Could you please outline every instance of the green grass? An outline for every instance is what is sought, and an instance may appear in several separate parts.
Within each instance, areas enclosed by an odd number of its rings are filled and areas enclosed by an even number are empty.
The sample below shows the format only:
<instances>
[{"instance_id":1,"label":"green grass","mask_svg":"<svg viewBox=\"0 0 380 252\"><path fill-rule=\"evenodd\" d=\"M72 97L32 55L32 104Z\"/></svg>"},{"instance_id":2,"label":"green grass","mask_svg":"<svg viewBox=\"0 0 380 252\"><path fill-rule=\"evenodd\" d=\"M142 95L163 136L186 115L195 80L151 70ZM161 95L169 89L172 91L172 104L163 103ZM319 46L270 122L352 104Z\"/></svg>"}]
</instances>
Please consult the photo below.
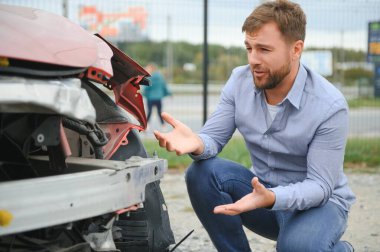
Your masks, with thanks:
<instances>
[{"instance_id":1,"label":"green grass","mask_svg":"<svg viewBox=\"0 0 380 252\"><path fill-rule=\"evenodd\" d=\"M353 108L368 107L375 107L380 108L380 99L378 98L369 98L367 99L354 99L348 100L348 104L351 109Z\"/></svg>"},{"instance_id":2,"label":"green grass","mask_svg":"<svg viewBox=\"0 0 380 252\"><path fill-rule=\"evenodd\" d=\"M370 139L349 139L346 148L344 167L350 169L350 171L376 172L380 172L380 138L372 138ZM242 138L233 138L225 147L219 155L220 157L235 161L242 164L247 167L251 167L251 161L244 142ZM143 140L144 143L149 153L153 153L154 150L156 150L160 158L167 159L169 168L184 169L192 162L192 159L187 156L189 155L178 156L174 153L168 152L165 149L161 148L155 140Z\"/></svg>"},{"instance_id":3,"label":"green grass","mask_svg":"<svg viewBox=\"0 0 380 252\"><path fill-rule=\"evenodd\" d=\"M187 167L192 161L192 159L187 155L178 156L173 152L169 152L159 146L158 142L155 140L145 139L147 140L143 140L143 143L146 149L151 156L155 150L156 151L158 156L159 157L168 160L168 164L169 168L183 169Z\"/></svg>"},{"instance_id":4,"label":"green grass","mask_svg":"<svg viewBox=\"0 0 380 252\"><path fill-rule=\"evenodd\" d=\"M380 172L380 138L361 139L357 138L358 139L349 139L346 147L345 160L345 168L351 168L355 170L363 170L363 171L367 170L369 171L374 169Z\"/></svg>"},{"instance_id":5,"label":"green grass","mask_svg":"<svg viewBox=\"0 0 380 252\"><path fill-rule=\"evenodd\" d=\"M155 150L159 157L168 160L168 164L169 168L184 169L191 164L192 160L188 155L177 156L174 152L169 152L159 146L158 142L155 140L144 140L143 142L148 152L148 153L152 154ZM251 167L251 161L243 140L237 138L233 138L225 147L218 157L220 157L238 162L242 164L247 167Z\"/></svg>"},{"instance_id":6,"label":"green grass","mask_svg":"<svg viewBox=\"0 0 380 252\"><path fill-rule=\"evenodd\" d=\"M247 167L247 168L251 167L251 161L250 156L245 144L244 140L241 138L234 138L229 141L229 142L224 148L222 151L218 156L227 159L232 160L241 164Z\"/></svg>"}]
</instances>

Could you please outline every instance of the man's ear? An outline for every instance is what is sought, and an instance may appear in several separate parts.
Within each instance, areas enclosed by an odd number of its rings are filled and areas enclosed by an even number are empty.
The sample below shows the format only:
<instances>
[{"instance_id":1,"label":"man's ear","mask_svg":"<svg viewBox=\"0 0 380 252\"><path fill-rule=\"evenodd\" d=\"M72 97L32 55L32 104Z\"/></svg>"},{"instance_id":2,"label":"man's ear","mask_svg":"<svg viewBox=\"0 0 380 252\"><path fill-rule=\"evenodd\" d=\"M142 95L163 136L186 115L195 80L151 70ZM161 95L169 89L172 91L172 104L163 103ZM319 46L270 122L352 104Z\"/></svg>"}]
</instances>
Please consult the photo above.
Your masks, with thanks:
<instances>
[{"instance_id":1,"label":"man's ear","mask_svg":"<svg viewBox=\"0 0 380 252\"><path fill-rule=\"evenodd\" d=\"M293 60L300 59L301 55L303 51L304 43L302 40L299 40L295 42L293 46L293 52L292 50L293 56Z\"/></svg>"}]
</instances>

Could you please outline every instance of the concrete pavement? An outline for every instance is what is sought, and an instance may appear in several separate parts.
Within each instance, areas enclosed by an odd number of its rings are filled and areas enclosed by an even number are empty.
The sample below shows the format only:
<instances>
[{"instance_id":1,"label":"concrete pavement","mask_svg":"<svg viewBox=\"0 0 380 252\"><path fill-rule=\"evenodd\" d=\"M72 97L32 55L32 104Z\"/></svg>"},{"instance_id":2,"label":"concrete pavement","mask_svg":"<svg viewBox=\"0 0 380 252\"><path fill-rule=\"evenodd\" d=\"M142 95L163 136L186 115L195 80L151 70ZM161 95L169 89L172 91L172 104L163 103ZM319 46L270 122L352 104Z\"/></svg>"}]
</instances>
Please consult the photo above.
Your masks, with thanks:
<instances>
[{"instance_id":1,"label":"concrete pavement","mask_svg":"<svg viewBox=\"0 0 380 252\"><path fill-rule=\"evenodd\" d=\"M203 124L203 103L201 94L182 94L169 97L163 100L163 111L167 112L190 127L195 132L199 131ZM356 109L351 109L349 113L349 137L380 137L380 108L360 108ZM211 94L208 98L208 113L209 115L215 110L219 100L219 94ZM150 130L156 129L159 130L161 129L158 117L156 111L153 111L153 115L149 124ZM153 135L151 134L145 134L148 137Z\"/></svg>"}]
</instances>

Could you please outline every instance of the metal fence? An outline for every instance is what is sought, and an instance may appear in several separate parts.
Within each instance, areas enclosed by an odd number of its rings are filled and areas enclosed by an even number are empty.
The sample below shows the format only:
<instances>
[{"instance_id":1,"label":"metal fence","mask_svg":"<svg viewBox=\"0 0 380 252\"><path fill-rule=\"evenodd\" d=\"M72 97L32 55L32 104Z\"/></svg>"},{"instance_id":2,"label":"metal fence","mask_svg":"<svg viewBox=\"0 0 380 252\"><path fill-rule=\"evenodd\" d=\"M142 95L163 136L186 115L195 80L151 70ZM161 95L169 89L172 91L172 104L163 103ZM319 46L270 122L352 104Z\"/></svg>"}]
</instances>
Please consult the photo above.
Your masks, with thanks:
<instances>
[{"instance_id":1,"label":"metal fence","mask_svg":"<svg viewBox=\"0 0 380 252\"><path fill-rule=\"evenodd\" d=\"M46 0L0 0L0 3L25 6L48 10L67 17L94 33L98 32L118 44L126 41L130 43L149 41L163 43L161 58L158 63L170 82L174 92L172 99L167 101L164 109L176 111L175 107L181 107L180 119L187 121L198 116L191 113L198 113L202 108L202 100L192 103L194 95L200 96L202 78L187 81L187 86L180 81L175 81L177 75L180 71L187 72L186 76L199 75L202 55L204 2L200 0ZM380 20L380 0L295 0L304 10L307 16L307 32L305 44L306 50L317 49L331 52L326 56L310 55L316 60L324 62L331 68L328 78L341 89L348 99L373 97L373 64L366 62L368 38L368 23ZM259 4L264 1L256 0L208 0L208 40L210 44L217 45L226 48L243 48L244 35L241 31L241 27L247 15ZM224 54L214 58L216 52L210 51L210 72L219 71L223 72L223 77L217 80L210 77L210 83L223 85L231 71L235 66L236 54L244 58L244 52L227 50ZM365 127L371 125L369 130L362 135L380 135L380 108L373 108L369 114L367 107L354 111L362 115L356 124ZM195 50L191 52L193 61L185 62L178 62L179 49L174 44L183 41L189 44L199 45ZM350 69L359 69L359 73L350 79L346 72ZM211 113L218 98L210 98L208 105ZM143 55L143 51L135 53L134 58L138 61ZM210 89L210 96L218 97L212 90L219 90L221 86ZM202 124L201 119L197 120L193 128L198 129ZM187 89L190 100L183 99ZM351 61L355 52L357 61ZM353 136L361 135L353 132ZM367 75L361 76L360 71ZM195 95L194 89L199 91ZM203 115L200 111L199 118ZM182 98L176 99L177 95Z\"/></svg>"},{"instance_id":2,"label":"metal fence","mask_svg":"<svg viewBox=\"0 0 380 252\"><path fill-rule=\"evenodd\" d=\"M27 6L48 10L67 17L94 33L100 33L112 41L116 42L127 41L142 41L146 40L171 42L182 41L195 44L203 44L203 28L204 1L200 0L95 0L0 0L0 3ZM315 48L337 48L367 51L368 37L368 22L380 20L380 0L322 0L318 1L306 0L295 0L304 10L307 16L307 34L305 43L306 49ZM208 0L208 40L210 44L218 44L226 47L235 46L243 46L244 36L241 31L241 26L245 19L250 13L263 0ZM333 56L335 70L350 67L371 68L370 64L366 66L361 62L346 62L347 55L337 50ZM176 65L176 58L172 48L167 46L165 56L160 63L164 68L171 64ZM234 55L226 55L228 64L228 58Z\"/></svg>"}]
</instances>

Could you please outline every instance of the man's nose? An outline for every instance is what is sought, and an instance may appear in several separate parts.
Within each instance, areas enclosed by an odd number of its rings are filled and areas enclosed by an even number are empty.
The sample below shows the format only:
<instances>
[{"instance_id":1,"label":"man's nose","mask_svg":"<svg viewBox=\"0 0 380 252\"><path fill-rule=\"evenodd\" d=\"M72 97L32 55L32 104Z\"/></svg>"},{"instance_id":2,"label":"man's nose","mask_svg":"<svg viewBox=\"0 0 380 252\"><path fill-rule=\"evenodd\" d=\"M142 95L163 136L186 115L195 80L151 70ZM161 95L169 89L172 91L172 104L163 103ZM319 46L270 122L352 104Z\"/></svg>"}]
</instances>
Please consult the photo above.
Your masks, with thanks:
<instances>
[{"instance_id":1,"label":"man's nose","mask_svg":"<svg viewBox=\"0 0 380 252\"><path fill-rule=\"evenodd\" d=\"M256 50L252 50L248 55L248 63L251 65L259 65L261 62L259 55L257 54L258 53L254 51Z\"/></svg>"}]
</instances>

